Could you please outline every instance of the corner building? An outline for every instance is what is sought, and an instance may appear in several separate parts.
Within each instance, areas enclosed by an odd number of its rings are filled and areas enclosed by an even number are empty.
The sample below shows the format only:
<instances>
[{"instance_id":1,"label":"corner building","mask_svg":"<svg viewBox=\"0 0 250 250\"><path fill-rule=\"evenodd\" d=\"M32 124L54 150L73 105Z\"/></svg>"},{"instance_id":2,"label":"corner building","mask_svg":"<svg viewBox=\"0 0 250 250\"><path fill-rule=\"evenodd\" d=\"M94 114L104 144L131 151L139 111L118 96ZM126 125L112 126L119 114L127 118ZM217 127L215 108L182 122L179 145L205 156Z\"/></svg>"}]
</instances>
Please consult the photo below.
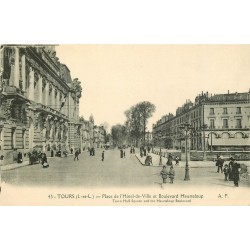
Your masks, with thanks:
<instances>
[{"instance_id":1,"label":"corner building","mask_svg":"<svg viewBox=\"0 0 250 250\"><path fill-rule=\"evenodd\" d=\"M164 116L153 125L153 136L154 146L163 147L171 149L184 149L184 136L183 131L180 130L180 126L185 123L190 124L192 128L189 132L189 148L196 151L207 150L213 150L218 151L222 150L237 151L250 151L250 91L243 93L232 93L211 95L208 93L203 93L197 96L193 104L189 99L182 107L178 107L176 111L176 115L170 114Z\"/></svg>"},{"instance_id":2,"label":"corner building","mask_svg":"<svg viewBox=\"0 0 250 250\"><path fill-rule=\"evenodd\" d=\"M17 152L21 152L25 154L34 148L39 148L49 155L51 151L64 150L69 150L71 147L78 148L80 144L79 127L79 102L82 90L79 79L71 79L70 71L66 65L60 63L56 55L55 46L4 45L0 48L0 147L0 154L3 159L5 164L15 161Z\"/></svg>"}]
</instances>

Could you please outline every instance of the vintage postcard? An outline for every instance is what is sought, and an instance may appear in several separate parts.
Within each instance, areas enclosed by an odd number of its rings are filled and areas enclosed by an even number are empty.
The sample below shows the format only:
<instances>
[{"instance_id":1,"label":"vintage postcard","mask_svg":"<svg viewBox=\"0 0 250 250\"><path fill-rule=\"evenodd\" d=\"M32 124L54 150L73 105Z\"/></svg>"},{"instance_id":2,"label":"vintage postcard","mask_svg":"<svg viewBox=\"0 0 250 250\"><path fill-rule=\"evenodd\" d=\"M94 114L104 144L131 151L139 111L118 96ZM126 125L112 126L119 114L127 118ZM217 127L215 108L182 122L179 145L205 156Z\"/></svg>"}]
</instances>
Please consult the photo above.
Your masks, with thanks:
<instances>
[{"instance_id":1,"label":"vintage postcard","mask_svg":"<svg viewBox=\"0 0 250 250\"><path fill-rule=\"evenodd\" d=\"M119 206L211 206L250 205L250 45L144 45L135 44L109 45L73 44L69 45L47 44L34 45L18 44L2 44L0 48L0 153L1 179L0 206L14 205Z\"/></svg>"}]
</instances>

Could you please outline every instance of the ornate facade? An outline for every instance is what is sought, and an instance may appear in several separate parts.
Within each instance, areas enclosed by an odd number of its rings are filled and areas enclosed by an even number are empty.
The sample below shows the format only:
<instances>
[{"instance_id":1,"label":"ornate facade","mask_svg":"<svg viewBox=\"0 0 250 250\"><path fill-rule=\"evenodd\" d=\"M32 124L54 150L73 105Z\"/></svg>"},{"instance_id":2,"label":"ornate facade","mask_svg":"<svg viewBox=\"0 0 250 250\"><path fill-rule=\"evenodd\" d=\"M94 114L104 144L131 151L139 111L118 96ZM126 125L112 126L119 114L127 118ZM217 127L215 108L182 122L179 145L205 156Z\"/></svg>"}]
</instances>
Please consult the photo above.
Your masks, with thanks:
<instances>
[{"instance_id":1,"label":"ornate facade","mask_svg":"<svg viewBox=\"0 0 250 250\"><path fill-rule=\"evenodd\" d=\"M195 102L193 103L189 100L181 107L177 108L176 115L170 114L163 117L153 125L153 135L154 145L161 147L179 149L184 147L184 138L183 131L179 128L182 124L187 123L191 125L191 129L189 131L189 146L191 150L241 150L250 150L250 91L245 93L233 93L210 95L207 93L203 93L195 98Z\"/></svg>"},{"instance_id":2,"label":"ornate facade","mask_svg":"<svg viewBox=\"0 0 250 250\"><path fill-rule=\"evenodd\" d=\"M65 65L60 63L56 55L55 46L45 46L5 45L0 48L0 67L1 71L0 86L0 125L1 137L0 146L1 154L5 160L4 163L13 162L13 155L18 151L24 154L34 148L41 148L42 151L46 152L58 150L68 150L72 147L77 148L80 146L79 101L81 97L82 88L78 79L71 80L70 70Z\"/></svg>"}]
</instances>

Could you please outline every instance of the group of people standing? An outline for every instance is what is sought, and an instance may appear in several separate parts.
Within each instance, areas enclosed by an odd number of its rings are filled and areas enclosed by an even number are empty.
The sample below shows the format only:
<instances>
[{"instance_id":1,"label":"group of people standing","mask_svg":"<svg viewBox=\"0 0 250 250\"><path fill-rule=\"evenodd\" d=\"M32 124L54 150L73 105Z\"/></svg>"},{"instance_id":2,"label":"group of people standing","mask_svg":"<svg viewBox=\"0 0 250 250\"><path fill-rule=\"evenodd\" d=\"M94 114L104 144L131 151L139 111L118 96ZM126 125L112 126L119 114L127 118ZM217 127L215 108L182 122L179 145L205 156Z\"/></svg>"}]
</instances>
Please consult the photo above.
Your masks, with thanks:
<instances>
[{"instance_id":1,"label":"group of people standing","mask_svg":"<svg viewBox=\"0 0 250 250\"><path fill-rule=\"evenodd\" d=\"M90 157L91 156L95 156L95 148L93 147L89 148L88 149Z\"/></svg>"},{"instance_id":2,"label":"group of people standing","mask_svg":"<svg viewBox=\"0 0 250 250\"><path fill-rule=\"evenodd\" d=\"M224 173L225 179L223 180L228 181L234 181L234 186L237 187L239 186L240 165L241 164L237 163L233 157L230 157L229 162L229 164L227 164L224 165L224 163L225 161L222 156L218 156L217 158L216 165L218 167L217 172L220 173L218 172ZM223 164L224 166L224 168L223 169Z\"/></svg>"},{"instance_id":3,"label":"group of people standing","mask_svg":"<svg viewBox=\"0 0 250 250\"><path fill-rule=\"evenodd\" d=\"M140 149L140 156L143 157L143 156L147 156L147 150L149 154L151 150L151 147L150 146L146 147L147 146L141 146Z\"/></svg>"},{"instance_id":4,"label":"group of people standing","mask_svg":"<svg viewBox=\"0 0 250 250\"><path fill-rule=\"evenodd\" d=\"M123 150L121 147L120 152L120 158L125 158L126 157L126 153L124 148Z\"/></svg>"},{"instance_id":5,"label":"group of people standing","mask_svg":"<svg viewBox=\"0 0 250 250\"><path fill-rule=\"evenodd\" d=\"M131 153L135 154L135 149L133 145L130 149L130 153L133 154Z\"/></svg>"}]
</instances>

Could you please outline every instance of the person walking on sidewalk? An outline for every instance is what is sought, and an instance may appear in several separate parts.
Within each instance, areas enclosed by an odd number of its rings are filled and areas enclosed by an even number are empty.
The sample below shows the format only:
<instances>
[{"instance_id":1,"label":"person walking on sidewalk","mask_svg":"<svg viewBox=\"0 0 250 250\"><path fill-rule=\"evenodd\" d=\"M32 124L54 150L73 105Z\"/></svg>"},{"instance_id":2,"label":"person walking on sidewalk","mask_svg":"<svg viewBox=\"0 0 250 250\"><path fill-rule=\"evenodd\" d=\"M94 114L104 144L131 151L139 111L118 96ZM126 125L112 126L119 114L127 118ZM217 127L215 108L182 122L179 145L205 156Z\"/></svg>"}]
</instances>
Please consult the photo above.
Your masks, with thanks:
<instances>
[{"instance_id":1,"label":"person walking on sidewalk","mask_svg":"<svg viewBox=\"0 0 250 250\"><path fill-rule=\"evenodd\" d=\"M173 165L171 165L168 175L169 175L170 183L173 184L174 176L175 178L175 172L173 168Z\"/></svg>"},{"instance_id":2,"label":"person walking on sidewalk","mask_svg":"<svg viewBox=\"0 0 250 250\"><path fill-rule=\"evenodd\" d=\"M102 152L102 157L101 161L104 161L104 157L105 151Z\"/></svg>"}]
</instances>

